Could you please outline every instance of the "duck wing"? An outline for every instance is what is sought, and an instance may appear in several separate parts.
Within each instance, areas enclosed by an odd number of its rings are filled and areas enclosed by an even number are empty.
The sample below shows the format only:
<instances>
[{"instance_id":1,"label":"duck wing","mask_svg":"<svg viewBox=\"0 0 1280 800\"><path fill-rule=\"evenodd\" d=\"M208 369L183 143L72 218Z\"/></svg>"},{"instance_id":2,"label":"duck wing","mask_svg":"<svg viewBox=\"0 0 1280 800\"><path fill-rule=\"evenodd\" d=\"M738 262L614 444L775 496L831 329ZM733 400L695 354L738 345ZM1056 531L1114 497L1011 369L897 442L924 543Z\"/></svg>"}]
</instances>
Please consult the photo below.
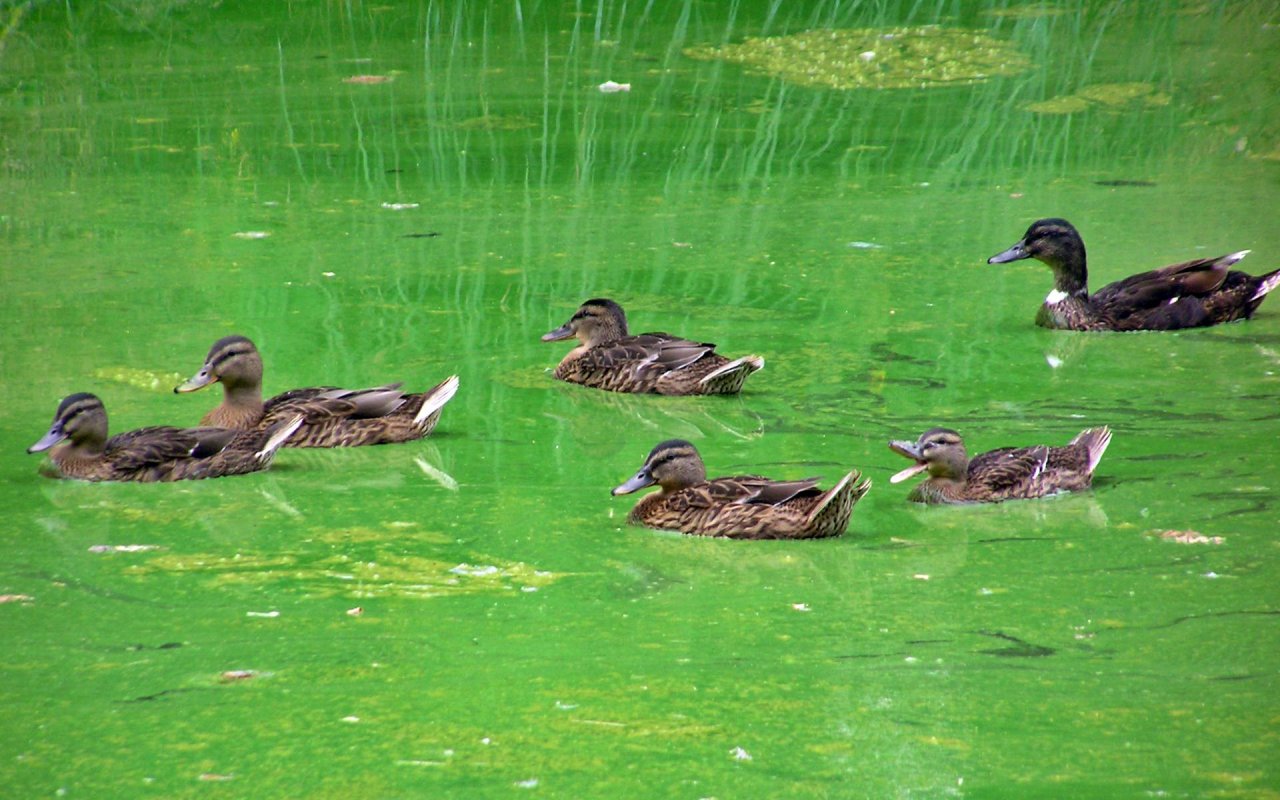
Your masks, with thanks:
<instances>
[{"instance_id":1,"label":"duck wing","mask_svg":"<svg viewBox=\"0 0 1280 800\"><path fill-rule=\"evenodd\" d=\"M200 430L216 430L221 431L225 429L182 429L166 426L158 426L139 429L116 435L107 441L105 448L105 456L121 469L128 470L141 469L164 462L189 458L201 448ZM229 430L224 445L236 432Z\"/></svg>"},{"instance_id":2,"label":"duck wing","mask_svg":"<svg viewBox=\"0 0 1280 800\"><path fill-rule=\"evenodd\" d=\"M1162 323L1162 327L1188 327L1204 323L1205 312L1201 303L1179 303L1185 298L1206 298L1221 290L1230 271L1229 267L1241 259L1245 253L1234 253L1218 257L1193 260L1134 275L1106 286L1091 296L1093 302L1120 321L1127 317L1168 317ZM1145 324L1155 324L1149 318Z\"/></svg>"},{"instance_id":3,"label":"duck wing","mask_svg":"<svg viewBox=\"0 0 1280 800\"><path fill-rule=\"evenodd\" d=\"M737 504L780 505L796 497L821 492L817 488L820 478L813 478L790 481L776 481L758 476L734 476L714 479L705 483L678 492L671 499L671 507L676 510L685 510Z\"/></svg>"},{"instance_id":4,"label":"duck wing","mask_svg":"<svg viewBox=\"0 0 1280 800\"><path fill-rule=\"evenodd\" d=\"M982 485L998 495L1007 492L1012 492L1034 480L1047 466L1051 448L1043 445L1023 448L1003 448L980 454L971 460L968 469L967 480L970 485Z\"/></svg>"}]
</instances>

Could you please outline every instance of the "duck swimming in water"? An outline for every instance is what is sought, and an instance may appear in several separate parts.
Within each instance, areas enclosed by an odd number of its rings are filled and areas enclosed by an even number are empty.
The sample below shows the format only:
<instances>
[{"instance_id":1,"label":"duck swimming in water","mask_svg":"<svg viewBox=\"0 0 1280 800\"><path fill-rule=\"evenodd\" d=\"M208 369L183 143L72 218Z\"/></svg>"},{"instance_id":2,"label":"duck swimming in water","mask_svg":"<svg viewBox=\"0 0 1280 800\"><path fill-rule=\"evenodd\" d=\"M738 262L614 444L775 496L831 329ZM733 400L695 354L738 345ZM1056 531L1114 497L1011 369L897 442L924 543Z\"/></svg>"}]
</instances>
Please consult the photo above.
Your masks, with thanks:
<instances>
[{"instance_id":1,"label":"duck swimming in water","mask_svg":"<svg viewBox=\"0 0 1280 800\"><path fill-rule=\"evenodd\" d=\"M997 449L969 458L962 439L956 431L945 428L933 428L923 433L916 442L894 440L889 445L892 450L915 461L914 465L893 475L890 483L898 483L923 472L928 472L929 478L916 485L908 495L908 500L923 503L972 503L1034 498L1088 488L1091 484L1093 473L1110 443L1111 431L1106 426L1084 430L1063 447L1040 446Z\"/></svg>"},{"instance_id":2,"label":"duck swimming in water","mask_svg":"<svg viewBox=\"0 0 1280 800\"><path fill-rule=\"evenodd\" d=\"M1247 250L1213 258L1198 259L1138 274L1108 285L1092 294L1088 293L1085 246L1077 229L1064 219L1051 218L1035 221L1017 244L987 260L991 265L1029 258L1037 259L1053 269L1054 287L1040 308L1036 320L1042 327L1086 331L1170 330L1208 326L1251 317L1268 294L1280 284L1280 270L1258 276L1228 269L1247 255Z\"/></svg>"},{"instance_id":3,"label":"duck swimming in water","mask_svg":"<svg viewBox=\"0 0 1280 800\"><path fill-rule=\"evenodd\" d=\"M203 417L202 424L242 430L262 429L299 414L304 418L303 426L285 445L293 447L337 447L412 441L427 436L435 427L443 407L457 392L459 378L452 376L424 393L402 393L397 383L371 389L351 390L329 387L302 388L288 391L264 401L262 397L263 361L254 343L244 336L232 335L213 343L200 372L174 389L175 393L193 392L216 382L223 383L223 401Z\"/></svg>"},{"instance_id":4,"label":"duck swimming in water","mask_svg":"<svg viewBox=\"0 0 1280 800\"><path fill-rule=\"evenodd\" d=\"M764 359L754 354L731 360L715 353L715 344L697 342L663 333L629 335L624 310L609 298L585 301L564 325L543 335L542 342L558 341L575 337L582 343L566 355L555 369L554 377L564 381L617 392L687 395L732 394L739 392L747 377L764 366Z\"/></svg>"},{"instance_id":5,"label":"duck swimming in water","mask_svg":"<svg viewBox=\"0 0 1280 800\"><path fill-rule=\"evenodd\" d=\"M849 472L829 490L818 489L818 478L778 482L757 476L741 476L707 479L704 464L695 446L685 440L668 440L655 446L636 475L611 491L616 496L657 484L662 490L643 497L629 513L629 523L699 535L746 539L803 539L841 536L845 532L854 505L869 491L872 482L862 479L858 470Z\"/></svg>"}]
</instances>

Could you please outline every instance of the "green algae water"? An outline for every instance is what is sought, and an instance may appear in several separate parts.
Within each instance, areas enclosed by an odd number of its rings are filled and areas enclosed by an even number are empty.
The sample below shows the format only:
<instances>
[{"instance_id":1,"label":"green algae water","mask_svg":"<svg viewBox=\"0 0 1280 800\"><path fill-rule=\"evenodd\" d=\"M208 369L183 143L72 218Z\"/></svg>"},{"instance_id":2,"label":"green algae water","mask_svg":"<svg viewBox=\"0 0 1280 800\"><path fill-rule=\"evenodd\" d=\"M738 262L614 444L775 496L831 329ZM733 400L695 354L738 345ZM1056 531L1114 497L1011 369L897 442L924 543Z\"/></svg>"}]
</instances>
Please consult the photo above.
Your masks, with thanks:
<instances>
[{"instance_id":1,"label":"green algae water","mask_svg":"<svg viewBox=\"0 0 1280 800\"><path fill-rule=\"evenodd\" d=\"M1033 326L1052 277L1038 262L986 266L1040 216L1070 218L1088 243L1094 287L1162 264L1252 248L1241 267L1254 274L1280 267L1280 17L1271 3L1114 4L698 3L0 3L1 495L0 565L0 795L16 797L1276 797L1280 790L1278 595L1280 299L1246 323L1179 333L1084 336ZM267 393L316 384L426 388L456 372L462 387L427 441L347 451L283 451L268 473L163 486L49 481L24 449L43 434L61 396L83 390L103 397L115 432L151 424L195 425L219 390L173 396L218 337L247 334L264 354ZM795 543L704 540L625 526L633 497L609 496L659 440L691 439L714 474L754 472L785 479L861 470L875 482L842 539ZM549 373L569 346L538 341L588 297L616 298L637 330L666 330L767 359L739 398L618 396L554 382ZM1090 493L987 507L915 508L887 478L906 464L886 444L939 424L959 429L972 450L1065 441L1103 423L1115 432Z\"/></svg>"}]
</instances>

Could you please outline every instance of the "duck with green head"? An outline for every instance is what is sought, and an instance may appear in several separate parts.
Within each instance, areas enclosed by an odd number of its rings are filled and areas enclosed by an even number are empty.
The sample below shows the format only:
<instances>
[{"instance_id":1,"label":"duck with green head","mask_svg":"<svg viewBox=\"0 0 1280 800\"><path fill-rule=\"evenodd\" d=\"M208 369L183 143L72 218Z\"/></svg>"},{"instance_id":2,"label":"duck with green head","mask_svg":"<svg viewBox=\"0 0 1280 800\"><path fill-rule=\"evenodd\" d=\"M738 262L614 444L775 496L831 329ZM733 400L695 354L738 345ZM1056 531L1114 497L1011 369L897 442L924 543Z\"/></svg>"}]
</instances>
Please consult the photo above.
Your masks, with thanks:
<instances>
[{"instance_id":1,"label":"duck with green head","mask_svg":"<svg viewBox=\"0 0 1280 800\"><path fill-rule=\"evenodd\" d=\"M829 490L818 489L818 477L784 482L751 475L708 479L702 457L688 440L667 440L654 447L637 474L611 491L616 496L657 484L661 489L642 498L629 514L629 523L697 535L745 539L802 539L835 537L845 533L854 505L867 493L872 483L855 470L848 473Z\"/></svg>"},{"instance_id":2,"label":"duck with green head","mask_svg":"<svg viewBox=\"0 0 1280 800\"><path fill-rule=\"evenodd\" d=\"M1208 326L1251 317L1268 294L1280 284L1280 270L1258 276L1228 269L1249 254L1247 250L1213 258L1202 258L1141 273L1110 284L1090 295L1087 286L1087 266L1084 242L1075 227L1065 219L1049 218L1034 222L1018 243L987 260L994 265L1032 257L1052 268L1055 285L1040 308L1036 320L1042 327L1083 331L1116 331L1169 330Z\"/></svg>"},{"instance_id":3,"label":"duck with green head","mask_svg":"<svg viewBox=\"0 0 1280 800\"><path fill-rule=\"evenodd\" d=\"M663 333L629 334L624 310L613 300L598 298L584 302L565 324L540 337L547 342L576 338L581 342L564 357L554 371L554 378L564 381L617 392L683 395L732 394L740 391L746 378L763 367L764 359L754 354L731 360L715 353L715 344L697 342Z\"/></svg>"},{"instance_id":4,"label":"duck with green head","mask_svg":"<svg viewBox=\"0 0 1280 800\"><path fill-rule=\"evenodd\" d=\"M1040 445L1021 448L1001 448L969 458L961 435L948 428L933 428L924 432L916 442L896 440L890 442L890 449L916 463L890 477L895 484L927 471L929 477L915 486L907 497L910 501L929 504L999 502L1006 500L1036 498L1058 493L1082 490L1091 486L1093 473L1110 443L1111 431L1106 426L1084 430L1063 447Z\"/></svg>"}]
</instances>

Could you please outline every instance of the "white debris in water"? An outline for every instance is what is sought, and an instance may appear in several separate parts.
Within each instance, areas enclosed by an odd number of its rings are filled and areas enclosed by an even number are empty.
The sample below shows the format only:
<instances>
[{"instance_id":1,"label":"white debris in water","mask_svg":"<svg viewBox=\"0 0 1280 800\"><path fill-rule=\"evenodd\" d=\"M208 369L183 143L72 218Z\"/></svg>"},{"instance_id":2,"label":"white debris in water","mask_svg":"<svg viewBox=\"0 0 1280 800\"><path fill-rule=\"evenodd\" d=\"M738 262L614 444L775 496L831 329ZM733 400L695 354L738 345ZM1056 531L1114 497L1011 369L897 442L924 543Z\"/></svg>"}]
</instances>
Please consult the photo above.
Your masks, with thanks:
<instances>
[{"instance_id":1,"label":"white debris in water","mask_svg":"<svg viewBox=\"0 0 1280 800\"><path fill-rule=\"evenodd\" d=\"M539 783L538 779L534 778L516 782L514 785L520 788L536 788Z\"/></svg>"},{"instance_id":2,"label":"white debris in water","mask_svg":"<svg viewBox=\"0 0 1280 800\"><path fill-rule=\"evenodd\" d=\"M794 610L802 612L806 612L811 611L810 606L806 603L795 603L791 605Z\"/></svg>"},{"instance_id":3,"label":"white debris in water","mask_svg":"<svg viewBox=\"0 0 1280 800\"><path fill-rule=\"evenodd\" d=\"M739 746L734 748L730 751L730 755L737 761L750 761L754 759L747 751Z\"/></svg>"},{"instance_id":4,"label":"white debris in water","mask_svg":"<svg viewBox=\"0 0 1280 800\"><path fill-rule=\"evenodd\" d=\"M256 611L246 611L246 617L269 618L275 618L280 616L280 612L276 609L271 611L262 612Z\"/></svg>"},{"instance_id":5,"label":"white debris in water","mask_svg":"<svg viewBox=\"0 0 1280 800\"><path fill-rule=\"evenodd\" d=\"M398 211L414 209L421 207L419 203L395 203L383 202L381 205L382 208L394 211Z\"/></svg>"},{"instance_id":6,"label":"white debris in water","mask_svg":"<svg viewBox=\"0 0 1280 800\"><path fill-rule=\"evenodd\" d=\"M481 566L475 566L464 563L462 563L449 570L450 573L475 577L487 576L496 574L500 571L498 567L493 565Z\"/></svg>"},{"instance_id":7,"label":"white debris in water","mask_svg":"<svg viewBox=\"0 0 1280 800\"><path fill-rule=\"evenodd\" d=\"M859 54L859 58L865 62L870 62L876 57L876 53L873 51L866 51Z\"/></svg>"},{"instance_id":8,"label":"white debris in water","mask_svg":"<svg viewBox=\"0 0 1280 800\"><path fill-rule=\"evenodd\" d=\"M118 552L142 552L161 549L160 545L140 544L134 544L130 545L93 545L88 548L89 552L95 553Z\"/></svg>"},{"instance_id":9,"label":"white debris in water","mask_svg":"<svg viewBox=\"0 0 1280 800\"><path fill-rule=\"evenodd\" d=\"M1045 354L1046 361L1051 368L1056 369L1062 366L1064 362L1061 358L1051 354Z\"/></svg>"},{"instance_id":10,"label":"white debris in water","mask_svg":"<svg viewBox=\"0 0 1280 800\"><path fill-rule=\"evenodd\" d=\"M269 232L261 231L243 231L233 233L233 237L243 239L255 240L268 238L271 234Z\"/></svg>"},{"instance_id":11,"label":"white debris in water","mask_svg":"<svg viewBox=\"0 0 1280 800\"><path fill-rule=\"evenodd\" d=\"M854 249L882 249L884 245L877 244L872 242L860 241L853 241L848 242L847 246Z\"/></svg>"},{"instance_id":12,"label":"white debris in water","mask_svg":"<svg viewBox=\"0 0 1280 800\"><path fill-rule=\"evenodd\" d=\"M631 83L620 83L610 80L598 85L599 92L606 93L629 92L631 89Z\"/></svg>"}]
</instances>

